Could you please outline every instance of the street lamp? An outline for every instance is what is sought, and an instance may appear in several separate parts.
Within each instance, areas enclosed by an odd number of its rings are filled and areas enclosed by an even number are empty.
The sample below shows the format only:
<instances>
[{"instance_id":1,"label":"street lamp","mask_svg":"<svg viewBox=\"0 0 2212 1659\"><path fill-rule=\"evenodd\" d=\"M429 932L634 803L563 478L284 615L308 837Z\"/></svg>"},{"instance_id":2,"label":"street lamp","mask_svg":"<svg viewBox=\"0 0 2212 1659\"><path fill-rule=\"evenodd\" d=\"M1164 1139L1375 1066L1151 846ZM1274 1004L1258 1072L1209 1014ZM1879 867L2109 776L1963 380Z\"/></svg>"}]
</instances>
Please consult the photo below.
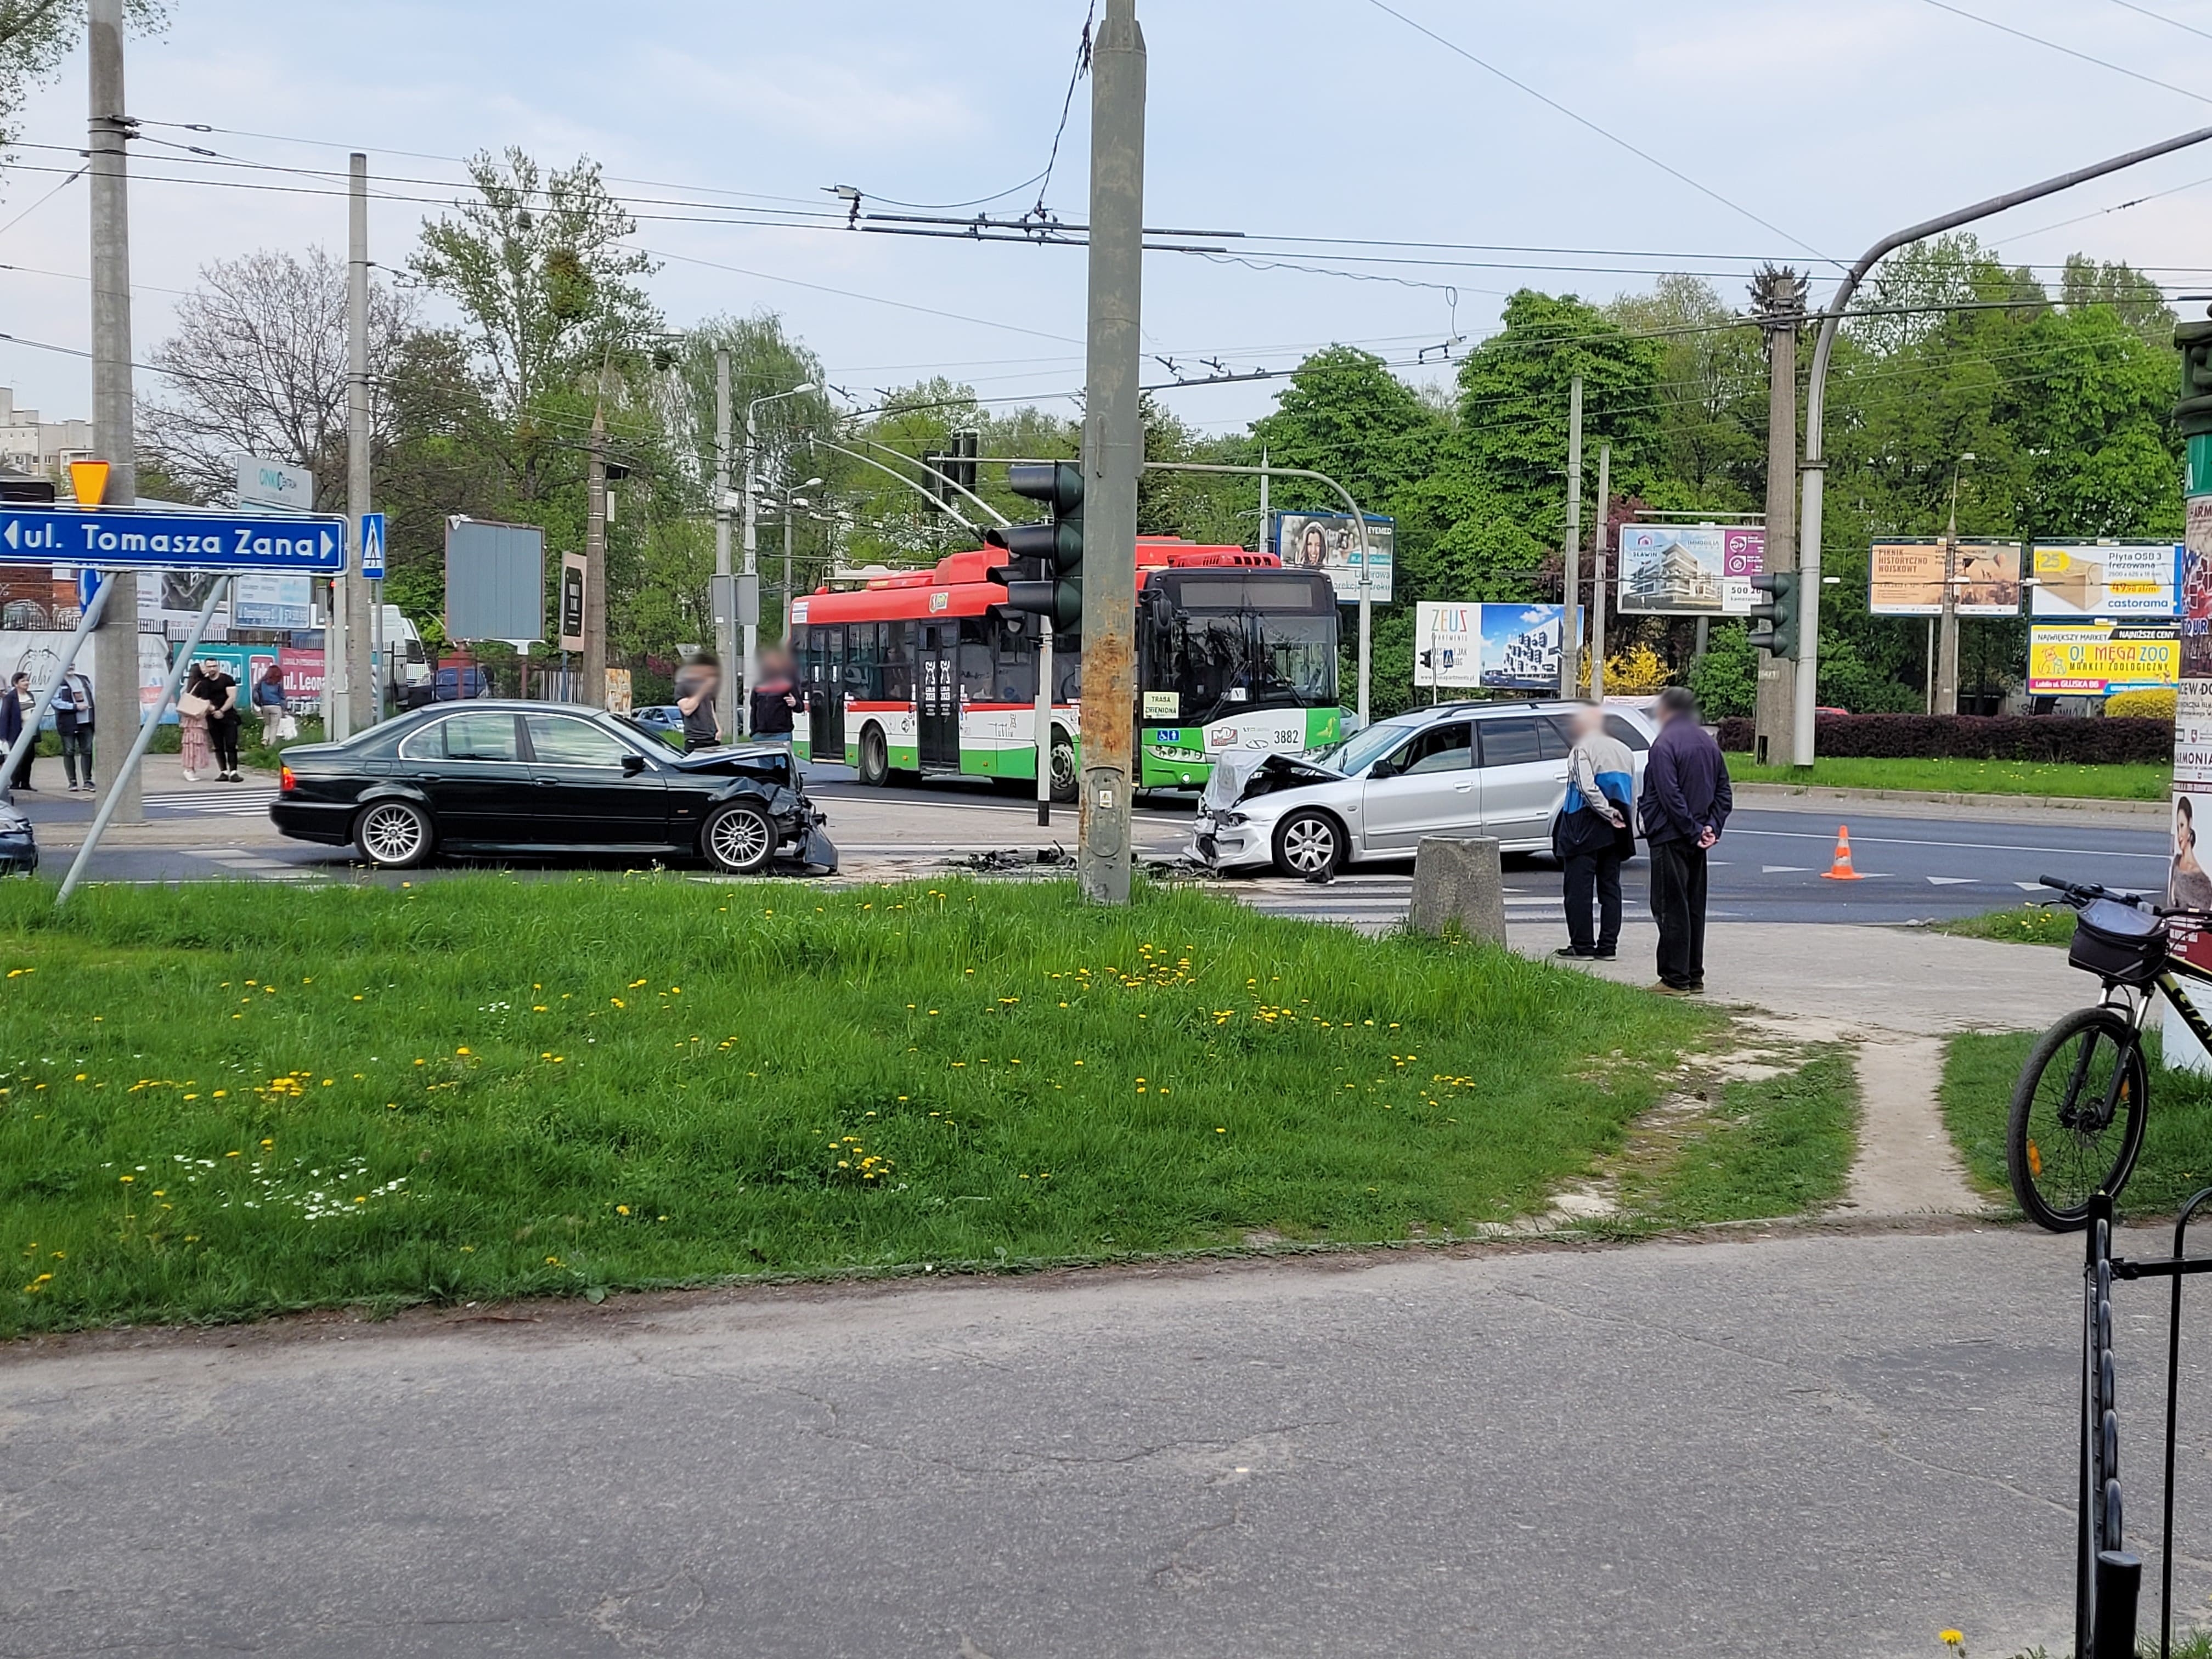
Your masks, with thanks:
<instances>
[{"instance_id":1,"label":"street lamp","mask_svg":"<svg viewBox=\"0 0 2212 1659\"><path fill-rule=\"evenodd\" d=\"M743 575L752 580L757 594L757 493L758 458L756 414L763 404L817 392L819 388L815 382L804 381L788 389L757 397L747 403L744 428L746 487L743 502ZM758 629L757 617L743 623L742 683L746 695L740 708L746 736L750 736L750 693L757 678ZM726 652L726 641L718 638L718 647Z\"/></svg>"}]
</instances>

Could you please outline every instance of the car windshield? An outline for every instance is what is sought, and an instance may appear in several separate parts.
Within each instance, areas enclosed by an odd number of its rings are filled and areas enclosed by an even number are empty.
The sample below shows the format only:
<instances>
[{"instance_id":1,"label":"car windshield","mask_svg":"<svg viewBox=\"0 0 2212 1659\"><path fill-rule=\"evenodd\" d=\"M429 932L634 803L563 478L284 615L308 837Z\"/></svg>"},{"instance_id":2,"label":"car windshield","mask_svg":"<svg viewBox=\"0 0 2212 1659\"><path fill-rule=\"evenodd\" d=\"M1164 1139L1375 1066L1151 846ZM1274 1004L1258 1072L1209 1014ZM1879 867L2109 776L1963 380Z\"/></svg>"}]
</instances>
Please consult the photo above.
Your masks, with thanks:
<instances>
[{"instance_id":1,"label":"car windshield","mask_svg":"<svg viewBox=\"0 0 2212 1659\"><path fill-rule=\"evenodd\" d=\"M1360 772L1406 739L1414 727L1405 724L1384 722L1369 727L1312 757L1319 763L1349 775Z\"/></svg>"}]
</instances>

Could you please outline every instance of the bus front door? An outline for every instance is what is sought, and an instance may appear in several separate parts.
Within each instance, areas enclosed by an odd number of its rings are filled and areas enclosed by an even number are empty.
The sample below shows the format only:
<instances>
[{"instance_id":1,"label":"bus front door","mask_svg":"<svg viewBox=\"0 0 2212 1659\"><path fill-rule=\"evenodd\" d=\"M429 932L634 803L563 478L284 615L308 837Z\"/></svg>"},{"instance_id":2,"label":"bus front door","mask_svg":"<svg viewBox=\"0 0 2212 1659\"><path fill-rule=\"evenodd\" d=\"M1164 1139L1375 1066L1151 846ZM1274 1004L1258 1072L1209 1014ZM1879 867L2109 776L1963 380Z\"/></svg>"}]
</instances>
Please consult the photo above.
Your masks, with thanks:
<instances>
[{"instance_id":1,"label":"bus front door","mask_svg":"<svg viewBox=\"0 0 2212 1659\"><path fill-rule=\"evenodd\" d=\"M935 623L922 628L916 671L918 762L924 770L958 771L960 765L957 627Z\"/></svg>"},{"instance_id":2,"label":"bus front door","mask_svg":"<svg viewBox=\"0 0 2212 1659\"><path fill-rule=\"evenodd\" d=\"M842 764L846 752L844 712L845 629L841 626L817 626L813 632L817 647L812 659L809 703L810 722L810 753L815 760Z\"/></svg>"}]
</instances>

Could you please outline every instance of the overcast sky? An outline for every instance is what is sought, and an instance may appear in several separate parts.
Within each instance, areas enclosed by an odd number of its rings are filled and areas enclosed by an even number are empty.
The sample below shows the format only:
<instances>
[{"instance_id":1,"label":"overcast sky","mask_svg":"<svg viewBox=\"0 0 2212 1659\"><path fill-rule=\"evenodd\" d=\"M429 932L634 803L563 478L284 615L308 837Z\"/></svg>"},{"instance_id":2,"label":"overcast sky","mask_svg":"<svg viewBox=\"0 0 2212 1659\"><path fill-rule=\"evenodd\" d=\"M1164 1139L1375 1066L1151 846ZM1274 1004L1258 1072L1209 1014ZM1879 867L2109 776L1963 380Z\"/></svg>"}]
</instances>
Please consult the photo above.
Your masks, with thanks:
<instances>
[{"instance_id":1,"label":"overcast sky","mask_svg":"<svg viewBox=\"0 0 2212 1659\"><path fill-rule=\"evenodd\" d=\"M1482 248L1267 242L1257 264L1352 254L1370 280L1162 253L1147 262L1146 346L1191 376L1208 357L1232 368L1281 368L1330 340L1365 343L1422 380L1421 349L1492 330L1504 295L1523 285L1609 298L1669 269L1707 272L1737 302L1747 260L1771 256L1826 273L1899 224L2212 120L2212 0L1958 0L1960 8L2187 91L2165 89L1971 21L1929 0L1583 0L1575 5L1390 0L1398 11L1574 113L1561 113L1365 0L1139 0L1151 55L1148 222L1199 230ZM372 208L372 257L399 265L471 150L520 143L550 164L592 155L637 205L639 245L665 258L650 286L675 325L720 312L779 311L858 397L939 370L994 398L1047 398L1080 383L1083 254L729 222L821 209L842 183L879 202L963 204L1028 179L1045 165L1087 0L818 0L811 5L372 0L250 7L234 0L173 0L168 33L131 46L129 104L148 137L135 147L132 237L141 358L204 263L261 247L344 249L344 204L329 177L210 167L176 143L273 167L343 171L347 148L367 149L380 193ZM0 332L71 348L87 343L86 192L82 179L44 198L78 161L86 110L82 53L33 106L18 165L0 179ZM2212 143L1994 221L1984 231L2012 260L2052 265L2075 248L2148 267L2176 295L2212 289ZM0 340L0 381L51 418L89 412L84 362ZM1238 426L1270 405L1264 383L1173 392L1171 407L1200 427ZM1089 83L1079 89L1047 204L1070 220L1085 213ZM1036 185L993 204L1011 214L1035 201Z\"/></svg>"}]
</instances>

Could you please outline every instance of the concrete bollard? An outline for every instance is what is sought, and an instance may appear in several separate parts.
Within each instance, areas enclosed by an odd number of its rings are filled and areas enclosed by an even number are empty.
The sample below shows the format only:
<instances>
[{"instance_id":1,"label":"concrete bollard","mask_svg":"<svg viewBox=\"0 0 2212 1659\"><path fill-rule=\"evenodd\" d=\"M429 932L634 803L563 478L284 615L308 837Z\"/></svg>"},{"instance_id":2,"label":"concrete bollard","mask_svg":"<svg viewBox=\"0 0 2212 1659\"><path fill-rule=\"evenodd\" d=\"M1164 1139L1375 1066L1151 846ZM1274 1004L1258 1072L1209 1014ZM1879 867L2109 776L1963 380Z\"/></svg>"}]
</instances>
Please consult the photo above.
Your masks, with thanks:
<instances>
[{"instance_id":1,"label":"concrete bollard","mask_svg":"<svg viewBox=\"0 0 2212 1659\"><path fill-rule=\"evenodd\" d=\"M1438 936L1454 924L1465 937L1504 945L1507 942L1499 842L1494 838L1454 839L1428 838L1419 842L1407 921L1413 930Z\"/></svg>"}]
</instances>

